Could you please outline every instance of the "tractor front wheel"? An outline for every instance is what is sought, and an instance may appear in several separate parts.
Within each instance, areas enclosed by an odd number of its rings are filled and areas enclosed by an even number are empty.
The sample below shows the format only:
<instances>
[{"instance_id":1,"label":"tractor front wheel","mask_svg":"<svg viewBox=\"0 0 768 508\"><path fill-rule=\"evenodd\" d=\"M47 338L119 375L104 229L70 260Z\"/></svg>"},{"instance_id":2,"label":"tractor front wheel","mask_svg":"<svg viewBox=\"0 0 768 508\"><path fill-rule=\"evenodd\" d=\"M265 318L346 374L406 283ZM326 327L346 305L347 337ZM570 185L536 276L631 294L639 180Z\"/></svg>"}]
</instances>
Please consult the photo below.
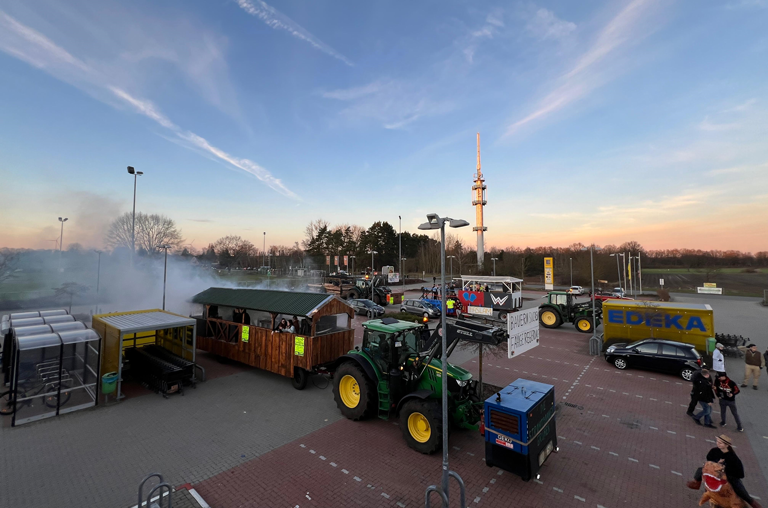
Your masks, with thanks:
<instances>
[{"instance_id":1,"label":"tractor front wheel","mask_svg":"<svg viewBox=\"0 0 768 508\"><path fill-rule=\"evenodd\" d=\"M442 429L440 409L440 405L435 401L420 399L411 399L404 404L400 412L400 424L405 440L409 447L423 454L431 454L440 449L442 441Z\"/></svg>"},{"instance_id":2,"label":"tractor front wheel","mask_svg":"<svg viewBox=\"0 0 768 508\"><path fill-rule=\"evenodd\" d=\"M584 317L580 317L575 322L575 326L578 331L585 333L591 333L593 330L593 324L591 319Z\"/></svg>"},{"instance_id":3,"label":"tractor front wheel","mask_svg":"<svg viewBox=\"0 0 768 508\"><path fill-rule=\"evenodd\" d=\"M361 367L351 361L342 364L337 370L334 376L333 394L337 406L346 418L357 421L370 417L376 410L377 396L374 384L365 374Z\"/></svg>"},{"instance_id":4,"label":"tractor front wheel","mask_svg":"<svg viewBox=\"0 0 768 508\"><path fill-rule=\"evenodd\" d=\"M557 312L552 309L546 309L540 310L539 320L542 326L546 328L558 328L562 324L562 320L560 316Z\"/></svg>"}]
</instances>

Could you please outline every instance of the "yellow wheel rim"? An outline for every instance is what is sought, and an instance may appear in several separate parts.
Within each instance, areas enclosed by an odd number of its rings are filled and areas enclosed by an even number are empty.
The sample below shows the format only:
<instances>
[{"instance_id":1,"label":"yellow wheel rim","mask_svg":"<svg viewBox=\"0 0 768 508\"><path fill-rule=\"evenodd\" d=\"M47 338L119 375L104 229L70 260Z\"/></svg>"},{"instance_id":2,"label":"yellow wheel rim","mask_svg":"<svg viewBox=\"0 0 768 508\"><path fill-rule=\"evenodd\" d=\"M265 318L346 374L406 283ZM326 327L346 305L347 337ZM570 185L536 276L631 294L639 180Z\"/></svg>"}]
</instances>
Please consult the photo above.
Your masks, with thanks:
<instances>
[{"instance_id":1,"label":"yellow wheel rim","mask_svg":"<svg viewBox=\"0 0 768 508\"><path fill-rule=\"evenodd\" d=\"M339 381L339 393L342 401L348 408L355 408L359 404L360 398L360 389L356 379L350 375L346 375Z\"/></svg>"},{"instance_id":2,"label":"yellow wheel rim","mask_svg":"<svg viewBox=\"0 0 768 508\"><path fill-rule=\"evenodd\" d=\"M553 325L557 322L557 318L554 312L550 311L546 311L542 313L541 312L540 319L544 324L549 325Z\"/></svg>"},{"instance_id":3,"label":"yellow wheel rim","mask_svg":"<svg viewBox=\"0 0 768 508\"><path fill-rule=\"evenodd\" d=\"M587 320L580 320L578 324L579 329L583 331L589 331L591 328L591 323Z\"/></svg>"},{"instance_id":4,"label":"yellow wheel rim","mask_svg":"<svg viewBox=\"0 0 768 508\"><path fill-rule=\"evenodd\" d=\"M422 414L414 411L408 418L408 427L410 435L419 443L425 443L431 438L431 428L428 419Z\"/></svg>"}]
</instances>

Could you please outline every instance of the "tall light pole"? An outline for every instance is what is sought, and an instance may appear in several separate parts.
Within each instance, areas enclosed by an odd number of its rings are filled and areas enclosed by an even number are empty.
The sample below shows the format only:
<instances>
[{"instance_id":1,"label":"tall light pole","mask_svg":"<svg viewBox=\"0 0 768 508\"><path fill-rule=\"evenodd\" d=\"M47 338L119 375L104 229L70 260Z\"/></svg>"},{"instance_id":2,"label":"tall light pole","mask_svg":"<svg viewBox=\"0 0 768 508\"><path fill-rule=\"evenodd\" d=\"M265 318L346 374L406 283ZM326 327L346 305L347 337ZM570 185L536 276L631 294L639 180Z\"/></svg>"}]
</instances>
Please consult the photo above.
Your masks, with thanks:
<instances>
[{"instance_id":1,"label":"tall light pole","mask_svg":"<svg viewBox=\"0 0 768 508\"><path fill-rule=\"evenodd\" d=\"M638 275L637 277L639 285L639 292L641 296L643 291L642 288L642 279L641 266L641 262L640 251L638 251L638 255L636 256L637 262L637 271Z\"/></svg>"},{"instance_id":2,"label":"tall light pole","mask_svg":"<svg viewBox=\"0 0 768 508\"><path fill-rule=\"evenodd\" d=\"M371 260L371 276L375 270L374 267L374 255L377 254L378 254L378 252L374 250L370 250L372 262Z\"/></svg>"},{"instance_id":3,"label":"tall light pole","mask_svg":"<svg viewBox=\"0 0 768 508\"><path fill-rule=\"evenodd\" d=\"M354 274L354 261L356 258L356 256L352 255L348 257L351 262L352 267L351 268L351 274Z\"/></svg>"},{"instance_id":4,"label":"tall light pole","mask_svg":"<svg viewBox=\"0 0 768 508\"><path fill-rule=\"evenodd\" d=\"M97 276L97 282L96 291L97 295L99 294L100 280L100 257L103 252L104 251L99 250L95 250L95 251L98 255Z\"/></svg>"},{"instance_id":5,"label":"tall light pole","mask_svg":"<svg viewBox=\"0 0 768 508\"><path fill-rule=\"evenodd\" d=\"M60 240L59 242L60 256L63 249L63 227L64 223L69 219L67 218L58 217L59 222L60 220L61 226Z\"/></svg>"},{"instance_id":6,"label":"tall light pole","mask_svg":"<svg viewBox=\"0 0 768 508\"><path fill-rule=\"evenodd\" d=\"M402 278L403 271L402 268L402 220L401 216L398 216L399 220L399 260L400 258L399 267L399 271Z\"/></svg>"},{"instance_id":7,"label":"tall light pole","mask_svg":"<svg viewBox=\"0 0 768 508\"><path fill-rule=\"evenodd\" d=\"M448 455L448 387L446 325L446 312L441 312L441 366L442 396L442 419L443 435L442 450L443 454L442 469L442 496L445 507L449 506L449 476L454 476L460 484L463 491L463 482L458 474L449 470ZM455 228L468 226L470 224L465 220L446 218L441 218L436 214L432 213L427 215L428 222L419 225L419 230L434 230L439 229L441 233L441 309L446 309L445 258L445 227L446 223ZM441 492L435 485L427 488L427 496L431 491Z\"/></svg>"},{"instance_id":8,"label":"tall light pole","mask_svg":"<svg viewBox=\"0 0 768 508\"><path fill-rule=\"evenodd\" d=\"M405 279L404 272L401 273L402 280L403 294L405 293ZM401 257L401 269L406 259L405 257Z\"/></svg>"},{"instance_id":9,"label":"tall light pole","mask_svg":"<svg viewBox=\"0 0 768 508\"><path fill-rule=\"evenodd\" d=\"M448 259L450 259L450 276L452 282L453 280L453 272L452 263L454 258L455 260L456 256L447 256Z\"/></svg>"},{"instance_id":10,"label":"tall light pole","mask_svg":"<svg viewBox=\"0 0 768 508\"><path fill-rule=\"evenodd\" d=\"M143 175L143 172L135 170L132 166L128 166L127 170L129 174L134 176L134 186L133 201L132 224L132 257L135 252L135 218L137 181L137 177Z\"/></svg>"},{"instance_id":11,"label":"tall light pole","mask_svg":"<svg viewBox=\"0 0 768 508\"><path fill-rule=\"evenodd\" d=\"M493 276L496 276L495 262L499 259L497 258L491 258L491 259L493 263Z\"/></svg>"},{"instance_id":12,"label":"tall light pole","mask_svg":"<svg viewBox=\"0 0 768 508\"><path fill-rule=\"evenodd\" d=\"M262 267L267 266L265 265L266 249L266 232L263 232L263 250L262 263Z\"/></svg>"},{"instance_id":13,"label":"tall light pole","mask_svg":"<svg viewBox=\"0 0 768 508\"><path fill-rule=\"evenodd\" d=\"M572 263L572 259L573 258L569 257L570 267L570 283L572 287L573 285L573 272Z\"/></svg>"},{"instance_id":14,"label":"tall light pole","mask_svg":"<svg viewBox=\"0 0 768 508\"><path fill-rule=\"evenodd\" d=\"M621 276L621 270L619 262L619 256L622 254L618 253L614 253L609 255L611 256L609 257L615 257L617 262L618 283L620 287L621 285L622 287Z\"/></svg>"},{"instance_id":15,"label":"tall light pole","mask_svg":"<svg viewBox=\"0 0 768 508\"><path fill-rule=\"evenodd\" d=\"M171 245L163 245L159 247L165 249L164 270L163 289L163 293L162 310L165 310L166 296L167 269L167 265L168 249L171 248Z\"/></svg>"},{"instance_id":16,"label":"tall light pole","mask_svg":"<svg viewBox=\"0 0 768 508\"><path fill-rule=\"evenodd\" d=\"M594 275L593 252L595 250L601 250L601 247L596 247L592 243L588 249L585 247L580 250L584 251L589 250L590 252L591 282L592 300L592 321L593 323L592 338L596 338L596 303L594 281Z\"/></svg>"}]
</instances>

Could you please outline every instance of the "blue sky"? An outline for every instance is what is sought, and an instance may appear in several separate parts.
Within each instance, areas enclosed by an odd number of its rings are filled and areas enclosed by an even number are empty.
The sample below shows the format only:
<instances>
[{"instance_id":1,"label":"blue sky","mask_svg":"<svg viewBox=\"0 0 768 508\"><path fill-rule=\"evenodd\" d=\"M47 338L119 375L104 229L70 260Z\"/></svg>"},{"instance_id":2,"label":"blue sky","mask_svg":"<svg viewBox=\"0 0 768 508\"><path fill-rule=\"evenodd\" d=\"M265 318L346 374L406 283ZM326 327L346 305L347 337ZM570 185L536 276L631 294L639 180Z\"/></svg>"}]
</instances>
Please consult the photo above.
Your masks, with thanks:
<instances>
[{"instance_id":1,"label":"blue sky","mask_svg":"<svg viewBox=\"0 0 768 508\"><path fill-rule=\"evenodd\" d=\"M256 0L92 2L0 1L0 168L3 184L1 246L45 248L58 233L58 215L70 216L65 241L98 247L108 221L131 207L132 183L124 167L142 169L137 210L171 215L198 249L225 234L238 234L260 245L263 230L271 243L289 244L302 239L304 226L314 218L369 226L374 220L403 221L404 229L414 230L428 211L472 220L471 182L475 167L475 132L481 132L483 170L488 186L486 246L566 245L575 242L606 244L635 239L652 248L684 247L751 250L768 250L768 0L684 1L651 0L515 2L261 2ZM472 243L471 230L461 236Z\"/></svg>"}]
</instances>

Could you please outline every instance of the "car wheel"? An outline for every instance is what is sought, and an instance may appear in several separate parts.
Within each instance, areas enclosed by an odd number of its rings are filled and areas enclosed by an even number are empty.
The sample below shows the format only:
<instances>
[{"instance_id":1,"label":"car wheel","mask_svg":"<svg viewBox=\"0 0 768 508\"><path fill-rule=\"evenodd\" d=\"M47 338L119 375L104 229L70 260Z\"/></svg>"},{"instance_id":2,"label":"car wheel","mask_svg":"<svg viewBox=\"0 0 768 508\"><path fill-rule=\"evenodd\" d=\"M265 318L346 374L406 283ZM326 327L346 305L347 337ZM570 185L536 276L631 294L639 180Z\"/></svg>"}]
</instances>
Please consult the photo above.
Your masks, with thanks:
<instances>
[{"instance_id":1,"label":"car wheel","mask_svg":"<svg viewBox=\"0 0 768 508\"><path fill-rule=\"evenodd\" d=\"M628 363L626 359L624 358L615 358L613 362L616 368L623 370L627 368L628 367Z\"/></svg>"},{"instance_id":2,"label":"car wheel","mask_svg":"<svg viewBox=\"0 0 768 508\"><path fill-rule=\"evenodd\" d=\"M695 371L691 368L690 367L686 367L681 370L680 375L683 379L687 381L691 381Z\"/></svg>"},{"instance_id":3,"label":"car wheel","mask_svg":"<svg viewBox=\"0 0 768 508\"><path fill-rule=\"evenodd\" d=\"M374 318L373 311L369 310L367 313L367 317L370 319Z\"/></svg>"},{"instance_id":4,"label":"car wheel","mask_svg":"<svg viewBox=\"0 0 768 508\"><path fill-rule=\"evenodd\" d=\"M407 310L403 307L401 307L400 310L401 313L405 313L406 311Z\"/></svg>"}]
</instances>

